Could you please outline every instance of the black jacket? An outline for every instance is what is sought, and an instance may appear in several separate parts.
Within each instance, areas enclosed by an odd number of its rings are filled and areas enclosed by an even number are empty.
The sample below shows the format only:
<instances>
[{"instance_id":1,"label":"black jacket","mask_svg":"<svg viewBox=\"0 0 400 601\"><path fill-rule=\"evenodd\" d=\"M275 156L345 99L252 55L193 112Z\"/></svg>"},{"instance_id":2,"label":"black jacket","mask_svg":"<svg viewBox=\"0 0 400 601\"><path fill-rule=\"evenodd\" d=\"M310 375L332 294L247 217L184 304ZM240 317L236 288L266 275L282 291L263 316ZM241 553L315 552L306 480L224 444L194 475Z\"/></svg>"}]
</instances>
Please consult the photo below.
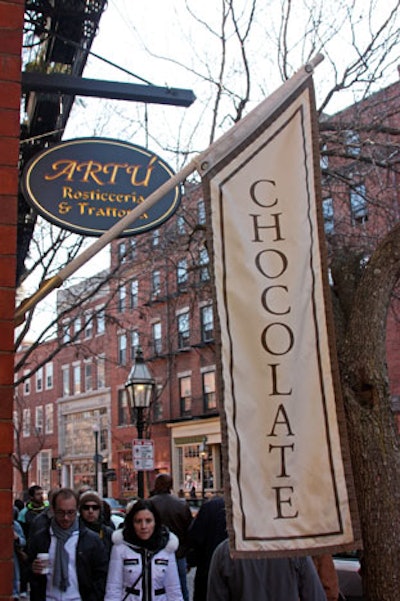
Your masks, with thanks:
<instances>
[{"instance_id":1,"label":"black jacket","mask_svg":"<svg viewBox=\"0 0 400 601\"><path fill-rule=\"evenodd\" d=\"M176 558L181 558L185 556L188 550L188 530L193 518L189 507L185 500L181 500L175 496L169 493L161 493L151 496L151 501L159 512L162 523L168 527L170 531L174 533L179 538L179 547L176 553Z\"/></svg>"},{"instance_id":2,"label":"black jacket","mask_svg":"<svg viewBox=\"0 0 400 601\"><path fill-rule=\"evenodd\" d=\"M107 576L108 560L106 548L97 534L89 530L84 526L80 524L77 548L77 556L76 560L78 584L81 597L83 601L103 601ZM36 531L29 541L28 550L28 557L30 566L38 553L49 551L51 541L50 530L49 526ZM31 586L30 601L45 601L46 597L46 576L34 574L31 570L29 580Z\"/></svg>"}]
</instances>

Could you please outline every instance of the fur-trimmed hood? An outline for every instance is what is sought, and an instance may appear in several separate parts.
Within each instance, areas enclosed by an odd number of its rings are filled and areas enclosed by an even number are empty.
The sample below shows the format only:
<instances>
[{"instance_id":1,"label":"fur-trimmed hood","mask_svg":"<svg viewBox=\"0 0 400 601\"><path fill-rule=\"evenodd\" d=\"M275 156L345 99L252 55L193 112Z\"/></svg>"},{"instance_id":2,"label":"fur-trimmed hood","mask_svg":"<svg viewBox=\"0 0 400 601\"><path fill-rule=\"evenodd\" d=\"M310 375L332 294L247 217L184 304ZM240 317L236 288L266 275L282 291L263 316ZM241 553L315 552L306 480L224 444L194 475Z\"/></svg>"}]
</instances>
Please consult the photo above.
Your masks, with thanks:
<instances>
[{"instance_id":1,"label":"fur-trimmed hood","mask_svg":"<svg viewBox=\"0 0 400 601\"><path fill-rule=\"evenodd\" d=\"M162 548L168 552L175 553L179 546L179 542L178 537L164 526L163 527L163 535L164 533L167 540L166 544ZM114 545L124 544L134 550L138 550L140 548L138 546L128 542L129 541L124 540L123 533L123 529L121 528L114 531L112 535L112 541Z\"/></svg>"}]
</instances>

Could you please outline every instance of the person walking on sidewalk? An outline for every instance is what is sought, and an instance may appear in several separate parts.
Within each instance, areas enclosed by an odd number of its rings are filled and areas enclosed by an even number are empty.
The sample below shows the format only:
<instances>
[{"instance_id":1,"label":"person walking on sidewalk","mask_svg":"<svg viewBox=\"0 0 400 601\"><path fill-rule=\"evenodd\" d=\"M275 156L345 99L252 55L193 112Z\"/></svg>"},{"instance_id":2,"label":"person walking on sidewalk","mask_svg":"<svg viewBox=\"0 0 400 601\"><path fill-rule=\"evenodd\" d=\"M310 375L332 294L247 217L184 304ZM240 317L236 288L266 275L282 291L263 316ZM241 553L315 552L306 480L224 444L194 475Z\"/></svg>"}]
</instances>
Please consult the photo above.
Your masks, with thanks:
<instances>
[{"instance_id":1,"label":"person walking on sidewalk","mask_svg":"<svg viewBox=\"0 0 400 601\"><path fill-rule=\"evenodd\" d=\"M30 596L30 601L103 601L107 574L108 560L106 550L98 535L79 523L77 512L77 497L73 489L61 488L53 495L52 502L53 516L49 523L38 530L32 535L28 545L28 560L31 567L30 582L31 587ZM49 554L49 560L41 559L38 554Z\"/></svg>"},{"instance_id":2,"label":"person walking on sidewalk","mask_svg":"<svg viewBox=\"0 0 400 601\"><path fill-rule=\"evenodd\" d=\"M173 483L171 475L165 473L157 475L151 500L161 516L162 523L168 527L179 539L179 545L176 554L178 569L184 601L189 601L189 594L187 584L187 564L186 557L188 550L188 531L193 519L190 509L185 500L180 499L171 492Z\"/></svg>"}]
</instances>

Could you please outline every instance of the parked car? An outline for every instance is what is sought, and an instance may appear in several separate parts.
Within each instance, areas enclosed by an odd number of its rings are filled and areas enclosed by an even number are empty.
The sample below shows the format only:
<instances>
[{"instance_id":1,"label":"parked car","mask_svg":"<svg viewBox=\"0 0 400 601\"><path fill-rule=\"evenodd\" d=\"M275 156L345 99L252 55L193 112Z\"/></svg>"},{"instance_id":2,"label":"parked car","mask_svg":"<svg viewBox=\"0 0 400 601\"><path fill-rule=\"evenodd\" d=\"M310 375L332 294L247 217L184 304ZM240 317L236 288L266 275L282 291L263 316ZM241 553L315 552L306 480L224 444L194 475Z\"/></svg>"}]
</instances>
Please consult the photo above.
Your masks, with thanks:
<instances>
[{"instance_id":1,"label":"parked car","mask_svg":"<svg viewBox=\"0 0 400 601\"><path fill-rule=\"evenodd\" d=\"M116 509L112 510L111 517L111 521L113 522L115 529L119 529L122 525L125 519L125 512L120 511Z\"/></svg>"},{"instance_id":2,"label":"parked car","mask_svg":"<svg viewBox=\"0 0 400 601\"><path fill-rule=\"evenodd\" d=\"M116 499L114 498L103 498L104 501L108 503L113 513L116 510L120 512L124 512L125 510L125 505L124 505Z\"/></svg>"},{"instance_id":3,"label":"parked car","mask_svg":"<svg viewBox=\"0 0 400 601\"><path fill-rule=\"evenodd\" d=\"M345 601L364 601L362 589L362 582L360 572L360 564L358 551L347 553L340 553L333 556L334 563L338 576L340 591Z\"/></svg>"}]
</instances>

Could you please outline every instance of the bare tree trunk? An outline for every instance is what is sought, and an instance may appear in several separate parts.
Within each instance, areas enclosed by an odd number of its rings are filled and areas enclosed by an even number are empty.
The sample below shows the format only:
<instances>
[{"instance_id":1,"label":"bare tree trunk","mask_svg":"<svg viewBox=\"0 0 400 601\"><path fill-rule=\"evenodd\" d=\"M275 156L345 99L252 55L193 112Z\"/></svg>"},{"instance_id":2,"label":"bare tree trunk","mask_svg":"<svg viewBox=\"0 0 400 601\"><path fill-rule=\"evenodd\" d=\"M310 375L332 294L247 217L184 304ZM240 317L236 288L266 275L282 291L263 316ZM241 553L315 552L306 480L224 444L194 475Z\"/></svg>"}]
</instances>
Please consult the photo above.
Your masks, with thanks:
<instances>
[{"instance_id":1,"label":"bare tree trunk","mask_svg":"<svg viewBox=\"0 0 400 601\"><path fill-rule=\"evenodd\" d=\"M386 318L392 292L400 275L400 226L396 226L376 250L357 285L348 319L344 342L340 349L341 374L344 399L350 437L350 446L360 517L364 548L362 576L367 601L398 601L400 597L400 538L399 534L400 516L400 439L391 408L386 362L385 340L386 336Z\"/></svg>"}]
</instances>

